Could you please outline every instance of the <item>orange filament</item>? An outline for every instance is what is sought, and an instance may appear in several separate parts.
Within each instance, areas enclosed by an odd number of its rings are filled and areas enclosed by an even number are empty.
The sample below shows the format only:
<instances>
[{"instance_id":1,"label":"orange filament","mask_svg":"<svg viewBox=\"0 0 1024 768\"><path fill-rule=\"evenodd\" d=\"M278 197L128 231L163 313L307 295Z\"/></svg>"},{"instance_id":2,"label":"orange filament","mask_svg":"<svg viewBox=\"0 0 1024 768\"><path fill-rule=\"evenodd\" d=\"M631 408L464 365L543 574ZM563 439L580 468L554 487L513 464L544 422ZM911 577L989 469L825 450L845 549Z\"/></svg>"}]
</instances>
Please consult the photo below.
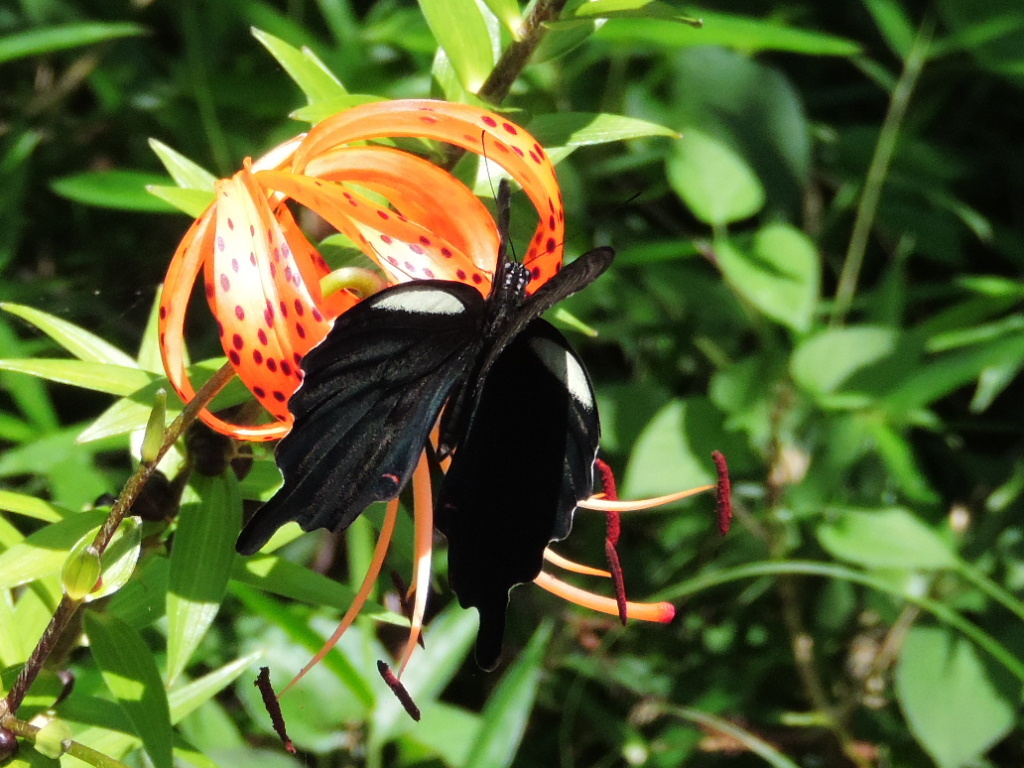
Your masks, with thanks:
<instances>
[{"instance_id":1,"label":"orange filament","mask_svg":"<svg viewBox=\"0 0 1024 768\"><path fill-rule=\"evenodd\" d=\"M607 578L611 578L611 573L607 571L599 569L573 561L560 555L549 548L544 551L544 559L553 565L569 571L585 575L597 576Z\"/></svg>"},{"instance_id":2,"label":"orange filament","mask_svg":"<svg viewBox=\"0 0 1024 768\"><path fill-rule=\"evenodd\" d=\"M433 538L433 506L429 465L425 451L414 472L413 479L415 559L416 563L413 580L410 591L414 596L414 600L410 632L399 669L398 678L402 675L417 644L422 628L429 588Z\"/></svg>"},{"instance_id":3,"label":"orange filament","mask_svg":"<svg viewBox=\"0 0 1024 768\"><path fill-rule=\"evenodd\" d=\"M603 494L598 494L577 503L577 507L597 511L613 511L622 512L639 511L674 502L696 494L717 488L717 484L712 484L649 499L630 501L612 500L604 498Z\"/></svg>"},{"instance_id":4,"label":"orange filament","mask_svg":"<svg viewBox=\"0 0 1024 768\"><path fill-rule=\"evenodd\" d=\"M533 582L542 588L568 601L602 613L618 616L620 612L618 602L614 599L594 594L564 582L542 571ZM665 623L671 622L675 615L675 608L669 602L646 603L626 602L626 615L632 619Z\"/></svg>"},{"instance_id":5,"label":"orange filament","mask_svg":"<svg viewBox=\"0 0 1024 768\"><path fill-rule=\"evenodd\" d=\"M278 696L279 698L300 680L333 649L344 633L354 621L365 604L378 578L393 535L399 508L399 501L397 498L388 503L383 523L372 560L357 594L332 636L317 653L285 687Z\"/></svg>"}]
</instances>

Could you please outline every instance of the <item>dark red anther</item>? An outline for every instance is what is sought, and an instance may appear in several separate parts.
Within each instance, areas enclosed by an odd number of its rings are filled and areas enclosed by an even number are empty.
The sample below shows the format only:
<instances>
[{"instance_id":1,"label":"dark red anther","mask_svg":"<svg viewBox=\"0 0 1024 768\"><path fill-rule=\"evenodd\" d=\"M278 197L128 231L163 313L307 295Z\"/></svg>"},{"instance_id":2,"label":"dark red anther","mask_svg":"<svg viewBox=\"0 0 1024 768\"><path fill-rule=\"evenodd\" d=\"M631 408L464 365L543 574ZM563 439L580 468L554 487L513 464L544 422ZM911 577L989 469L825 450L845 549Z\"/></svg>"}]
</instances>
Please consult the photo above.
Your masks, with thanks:
<instances>
[{"instance_id":1,"label":"dark red anther","mask_svg":"<svg viewBox=\"0 0 1024 768\"><path fill-rule=\"evenodd\" d=\"M413 607L408 598L408 591L403 579L397 571L391 569L391 579L398 596L403 615L411 622L413 615ZM420 647L425 649L425 643L422 628L418 636L418 643Z\"/></svg>"},{"instance_id":2,"label":"dark red anther","mask_svg":"<svg viewBox=\"0 0 1024 768\"><path fill-rule=\"evenodd\" d=\"M731 484L726 459L720 451L713 451L712 457L716 465L718 478L716 493L716 506L719 532L723 536L727 534L730 528L732 519Z\"/></svg>"},{"instance_id":3,"label":"dark red anther","mask_svg":"<svg viewBox=\"0 0 1024 768\"><path fill-rule=\"evenodd\" d=\"M274 730L280 737L287 751L293 754L297 751L291 739L288 737L282 711L276 694L271 684L269 667L261 667L259 674L254 683L260 691L265 708L270 716Z\"/></svg>"},{"instance_id":4,"label":"dark red anther","mask_svg":"<svg viewBox=\"0 0 1024 768\"><path fill-rule=\"evenodd\" d=\"M612 501L618 501L616 481L612 470L606 462L598 458L595 462L595 467L600 475L602 488L606 499ZM619 512L606 511L607 533L606 537L613 547L617 546L621 533L621 522Z\"/></svg>"},{"instance_id":5,"label":"dark red anther","mask_svg":"<svg viewBox=\"0 0 1024 768\"><path fill-rule=\"evenodd\" d=\"M613 583L620 622L625 626L628 618L627 609L627 600L622 569L618 553L614 546L610 540L606 540L605 548Z\"/></svg>"},{"instance_id":6,"label":"dark red anther","mask_svg":"<svg viewBox=\"0 0 1024 768\"><path fill-rule=\"evenodd\" d=\"M627 602L623 571L616 547L619 541L621 533L621 521L619 512L608 510L606 514L607 528L605 550L613 582L620 621L624 626L627 621ZM612 501L618 501L617 488L613 471L607 463L600 459L595 459L595 467L600 475L602 487L606 499Z\"/></svg>"},{"instance_id":7,"label":"dark red anther","mask_svg":"<svg viewBox=\"0 0 1024 768\"><path fill-rule=\"evenodd\" d=\"M409 715L417 722L421 719L421 714L408 691L405 687L395 675L387 663L382 660L378 660L377 665L378 671L385 682L401 703Z\"/></svg>"}]
</instances>

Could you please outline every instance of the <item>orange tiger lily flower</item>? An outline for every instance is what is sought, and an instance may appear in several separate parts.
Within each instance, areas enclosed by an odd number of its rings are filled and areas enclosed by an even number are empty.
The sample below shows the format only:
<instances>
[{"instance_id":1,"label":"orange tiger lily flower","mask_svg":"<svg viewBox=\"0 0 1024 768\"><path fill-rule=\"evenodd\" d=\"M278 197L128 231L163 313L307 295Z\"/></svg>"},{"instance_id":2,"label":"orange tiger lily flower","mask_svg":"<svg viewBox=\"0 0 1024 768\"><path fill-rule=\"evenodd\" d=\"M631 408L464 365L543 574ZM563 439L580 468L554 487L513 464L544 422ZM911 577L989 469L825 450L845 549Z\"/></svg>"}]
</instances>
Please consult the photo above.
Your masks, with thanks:
<instances>
[{"instance_id":1,"label":"orange tiger lily flower","mask_svg":"<svg viewBox=\"0 0 1024 768\"><path fill-rule=\"evenodd\" d=\"M160 303L160 347L170 382L186 403L196 394L186 370L183 332L188 301L200 271L204 271L207 299L218 322L223 349L242 380L274 419L270 424L232 425L204 409L200 418L217 431L245 440L270 440L282 437L291 427L286 403L301 381L300 359L325 336L334 318L359 300L347 290L326 297L319 284L331 270L299 229L286 203L290 200L315 212L358 246L381 270L388 285L422 278L456 280L476 286L485 296L489 291L499 239L495 222L481 201L456 178L421 157L391 147L359 144L379 138L412 137L442 141L485 156L506 169L525 191L537 209L540 220L525 259L532 268L531 292L557 272L563 258L564 210L552 163L534 138L496 113L474 107L429 100L405 100L362 105L324 120L304 136L287 141L234 176L216 183L216 200L192 225L172 259ZM367 191L380 195L389 203L383 205L367 197Z\"/></svg>"}]
</instances>

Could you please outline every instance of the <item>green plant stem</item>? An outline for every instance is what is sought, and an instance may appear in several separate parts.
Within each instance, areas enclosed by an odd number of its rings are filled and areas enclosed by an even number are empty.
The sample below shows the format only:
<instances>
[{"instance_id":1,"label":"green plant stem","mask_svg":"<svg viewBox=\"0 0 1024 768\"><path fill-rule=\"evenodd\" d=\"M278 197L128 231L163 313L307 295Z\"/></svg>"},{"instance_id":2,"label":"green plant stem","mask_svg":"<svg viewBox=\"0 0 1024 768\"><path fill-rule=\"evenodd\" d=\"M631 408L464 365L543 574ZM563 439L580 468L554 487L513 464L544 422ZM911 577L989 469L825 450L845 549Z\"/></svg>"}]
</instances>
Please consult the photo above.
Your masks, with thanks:
<instances>
[{"instance_id":1,"label":"green plant stem","mask_svg":"<svg viewBox=\"0 0 1024 768\"><path fill-rule=\"evenodd\" d=\"M753 578L793 575L816 576L837 579L854 583L888 594L918 606L939 620L959 631L1001 664L1018 679L1024 682L1024 663L1005 646L989 634L943 603L929 597L908 592L889 582L866 573L830 563L791 560L782 562L759 562L706 574L681 582L653 599L672 601L730 582Z\"/></svg>"},{"instance_id":2,"label":"green plant stem","mask_svg":"<svg viewBox=\"0 0 1024 768\"><path fill-rule=\"evenodd\" d=\"M775 768L799 768L797 764L780 752L773 746L749 731L742 728L722 718L711 715L689 707L670 707L665 710L665 714L671 715L692 722L736 740Z\"/></svg>"},{"instance_id":3,"label":"green plant stem","mask_svg":"<svg viewBox=\"0 0 1024 768\"><path fill-rule=\"evenodd\" d=\"M1015 615L1024 624L1024 604L1007 591L994 582L969 563L961 561L955 572L971 584Z\"/></svg>"},{"instance_id":4,"label":"green plant stem","mask_svg":"<svg viewBox=\"0 0 1024 768\"><path fill-rule=\"evenodd\" d=\"M492 104L500 105L507 96L512 86L547 32L544 24L558 19L568 0L537 0L521 27L519 38L506 48L496 65L478 92L480 98Z\"/></svg>"},{"instance_id":5,"label":"green plant stem","mask_svg":"<svg viewBox=\"0 0 1024 768\"><path fill-rule=\"evenodd\" d=\"M908 110L910 99L927 58L934 23L927 19L921 26L906 60L901 74L893 90L857 208L850 240L839 279L831 319L832 326L842 325L852 305L872 228L874 224L883 188L895 150L901 126Z\"/></svg>"},{"instance_id":6,"label":"green plant stem","mask_svg":"<svg viewBox=\"0 0 1024 768\"><path fill-rule=\"evenodd\" d=\"M65 753L97 768L128 768L125 764L105 754L72 740L67 740L61 744ZM0 724L21 738L34 744L40 728L9 715L0 719Z\"/></svg>"},{"instance_id":7,"label":"green plant stem","mask_svg":"<svg viewBox=\"0 0 1024 768\"><path fill-rule=\"evenodd\" d=\"M209 379L167 429L156 457L152 462L141 463L126 484L96 536L93 545L101 555L155 470L160 460L198 417L200 413L235 374L234 368L227 363ZM4 701L0 702L0 717L16 712L38 674L70 623L81 603L64 595L43 634Z\"/></svg>"}]
</instances>

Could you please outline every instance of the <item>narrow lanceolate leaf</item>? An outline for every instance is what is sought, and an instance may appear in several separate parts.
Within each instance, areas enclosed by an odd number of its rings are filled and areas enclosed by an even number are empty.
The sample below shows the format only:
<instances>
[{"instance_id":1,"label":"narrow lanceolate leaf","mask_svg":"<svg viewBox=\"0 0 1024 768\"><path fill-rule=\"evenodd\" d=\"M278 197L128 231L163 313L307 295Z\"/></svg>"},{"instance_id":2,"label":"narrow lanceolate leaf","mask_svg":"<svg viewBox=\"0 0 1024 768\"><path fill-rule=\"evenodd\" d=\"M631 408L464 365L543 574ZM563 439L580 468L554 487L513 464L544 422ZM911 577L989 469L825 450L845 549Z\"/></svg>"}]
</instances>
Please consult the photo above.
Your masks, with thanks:
<instances>
[{"instance_id":1,"label":"narrow lanceolate leaf","mask_svg":"<svg viewBox=\"0 0 1024 768\"><path fill-rule=\"evenodd\" d=\"M0 64L17 59L47 54L52 52L86 46L113 39L145 34L146 30L143 26L127 22L117 23L83 22L37 28L18 33L6 33L0 40Z\"/></svg>"},{"instance_id":2,"label":"narrow lanceolate leaf","mask_svg":"<svg viewBox=\"0 0 1024 768\"><path fill-rule=\"evenodd\" d=\"M481 726L463 768L502 768L511 764L521 742L536 697L543 664L544 652L551 637L552 627L551 622L545 622L537 629L526 648L504 675L496 690L489 698L483 710Z\"/></svg>"},{"instance_id":3,"label":"narrow lanceolate leaf","mask_svg":"<svg viewBox=\"0 0 1024 768\"><path fill-rule=\"evenodd\" d=\"M51 381L80 387L123 397L131 394L159 378L156 374L148 373L137 368L111 364L64 359L0 359L0 370L12 371L27 374Z\"/></svg>"},{"instance_id":4,"label":"narrow lanceolate leaf","mask_svg":"<svg viewBox=\"0 0 1024 768\"><path fill-rule=\"evenodd\" d=\"M182 188L207 191L212 195L216 177L204 168L159 140L151 137L148 141L150 147L158 157L176 183Z\"/></svg>"},{"instance_id":5,"label":"narrow lanceolate leaf","mask_svg":"<svg viewBox=\"0 0 1024 768\"><path fill-rule=\"evenodd\" d=\"M272 35L253 27L252 34L275 58L305 94L310 104L345 95L347 91L321 60L308 48L299 49Z\"/></svg>"},{"instance_id":6,"label":"narrow lanceolate leaf","mask_svg":"<svg viewBox=\"0 0 1024 768\"><path fill-rule=\"evenodd\" d=\"M72 511L58 505L27 495L4 490L0 490L0 510L6 511L31 517L46 522L56 522L72 515Z\"/></svg>"},{"instance_id":7,"label":"narrow lanceolate leaf","mask_svg":"<svg viewBox=\"0 0 1024 768\"><path fill-rule=\"evenodd\" d=\"M90 362L112 364L132 368L137 367L137 363L128 355L94 334L72 323L38 309L18 304L3 302L0 307L5 311L27 321L45 333L78 359Z\"/></svg>"},{"instance_id":8,"label":"narrow lanceolate leaf","mask_svg":"<svg viewBox=\"0 0 1024 768\"><path fill-rule=\"evenodd\" d=\"M578 147L644 137L659 136L679 138L680 134L673 129L648 121L606 113L576 113L566 112L540 116L531 121L526 129L545 147Z\"/></svg>"},{"instance_id":9,"label":"narrow lanceolate leaf","mask_svg":"<svg viewBox=\"0 0 1024 768\"><path fill-rule=\"evenodd\" d=\"M199 217L214 200L214 192L197 189L190 189L160 184L151 184L146 187L147 192L164 201L175 208L191 216Z\"/></svg>"},{"instance_id":10,"label":"narrow lanceolate leaf","mask_svg":"<svg viewBox=\"0 0 1024 768\"><path fill-rule=\"evenodd\" d=\"M419 5L436 40L446 53L464 88L471 93L477 93L489 74L495 61L493 49L487 23L475 0L419 0Z\"/></svg>"},{"instance_id":11,"label":"narrow lanceolate leaf","mask_svg":"<svg viewBox=\"0 0 1024 768\"><path fill-rule=\"evenodd\" d=\"M0 589L14 587L46 576L59 574L72 548L87 532L98 527L106 516L107 510L95 510L88 512L80 513L42 528L0 554Z\"/></svg>"},{"instance_id":12,"label":"narrow lanceolate leaf","mask_svg":"<svg viewBox=\"0 0 1024 768\"><path fill-rule=\"evenodd\" d=\"M497 19L509 30L516 39L519 39L519 33L522 20L522 16L520 10L518 0L484 0L484 2Z\"/></svg>"},{"instance_id":13,"label":"narrow lanceolate leaf","mask_svg":"<svg viewBox=\"0 0 1024 768\"><path fill-rule=\"evenodd\" d=\"M74 201L98 207L144 212L164 213L175 211L171 206L148 193L147 186L164 182L166 177L150 173L127 170L111 170L88 172L66 176L52 182L51 187L58 195Z\"/></svg>"},{"instance_id":14,"label":"narrow lanceolate leaf","mask_svg":"<svg viewBox=\"0 0 1024 768\"><path fill-rule=\"evenodd\" d=\"M235 557L234 543L241 528L242 516L242 501L237 480L232 472L219 477L197 476L193 483L200 498L198 503L184 505L180 513L170 559L170 575L167 609L169 621L167 674L169 685L183 672L218 611L232 571Z\"/></svg>"},{"instance_id":15,"label":"narrow lanceolate leaf","mask_svg":"<svg viewBox=\"0 0 1024 768\"><path fill-rule=\"evenodd\" d=\"M578 6L569 18L631 18L654 19L681 22L697 28L702 26L701 20L681 13L671 5L657 0L593 0Z\"/></svg>"},{"instance_id":16,"label":"narrow lanceolate leaf","mask_svg":"<svg viewBox=\"0 0 1024 768\"><path fill-rule=\"evenodd\" d=\"M89 638L91 650L107 686L118 702L140 738L149 757L157 768L172 768L172 732L168 700L152 652L137 632L123 622L111 616L90 611L85 614L85 628Z\"/></svg>"}]
</instances>

